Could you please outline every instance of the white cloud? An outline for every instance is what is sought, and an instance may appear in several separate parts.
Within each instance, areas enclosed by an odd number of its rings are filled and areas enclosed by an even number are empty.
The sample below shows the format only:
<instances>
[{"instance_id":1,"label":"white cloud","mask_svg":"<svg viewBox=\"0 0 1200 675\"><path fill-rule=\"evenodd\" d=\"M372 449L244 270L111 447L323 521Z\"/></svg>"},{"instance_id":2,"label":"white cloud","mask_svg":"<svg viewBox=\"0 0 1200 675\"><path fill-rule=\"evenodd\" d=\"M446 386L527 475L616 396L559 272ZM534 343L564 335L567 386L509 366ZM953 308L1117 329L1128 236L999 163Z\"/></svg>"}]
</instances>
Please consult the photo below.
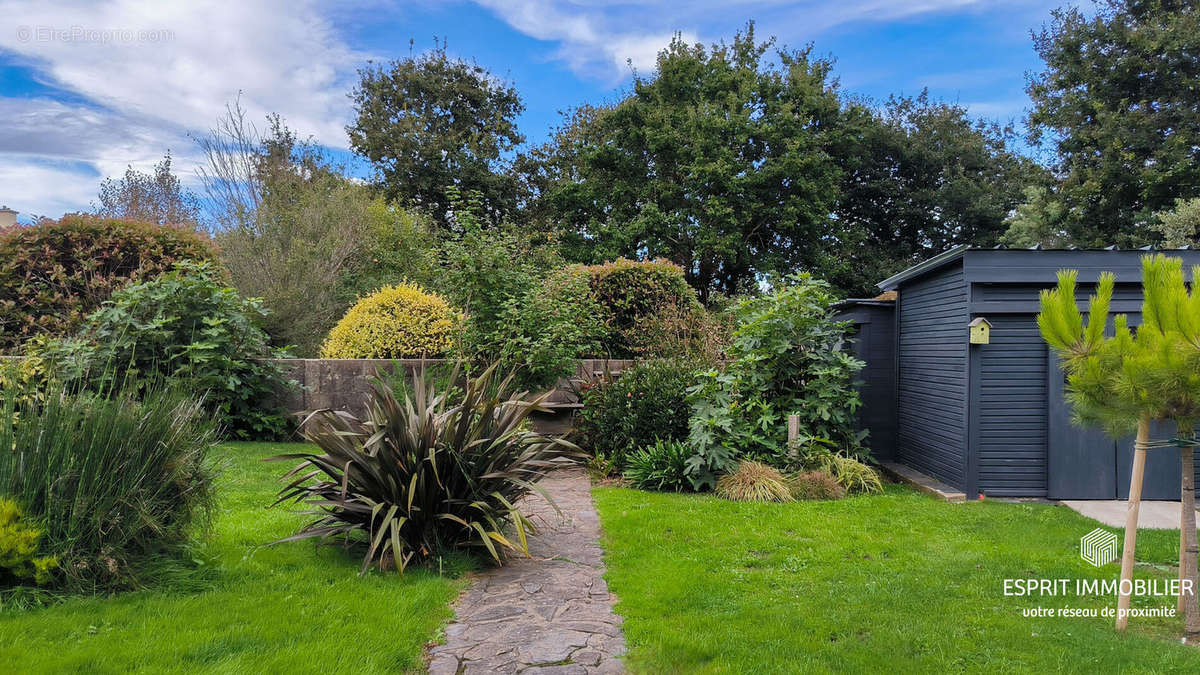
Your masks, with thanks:
<instances>
[{"instance_id":1,"label":"white cloud","mask_svg":"<svg viewBox=\"0 0 1200 675\"><path fill-rule=\"evenodd\" d=\"M205 132L223 112L226 103L240 96L249 118L260 123L267 112L280 112L294 130L334 147L347 147L344 126L351 112L346 93L353 84L355 68L369 57L346 46L315 0L267 0L260 2L166 2L123 0L75 3L68 9L48 3L0 0L0 16L5 16L0 48L36 72L39 78L85 102L66 104L47 99L1 99L0 159L4 178L0 183L0 200L19 201L32 194L29 180L16 180L12 166L29 167L32 161L42 162L35 173L42 179L72 162L84 162L102 176L120 174L128 163L145 169L168 149L174 150L181 173L190 174L196 159L186 133ZM30 198L35 209L54 215L55 202ZM84 174L63 168L59 186ZM97 186L92 179L86 191L94 196Z\"/></svg>"},{"instance_id":2,"label":"white cloud","mask_svg":"<svg viewBox=\"0 0 1200 675\"><path fill-rule=\"evenodd\" d=\"M1045 0L694 0L687 2L660 0L634 2L627 0L475 0L515 29L531 37L560 44L554 55L577 73L609 81L618 80L628 74L624 67L628 58L640 72L653 69L657 52L668 44L672 35L680 31L688 42L713 41L730 35L750 18L756 19L760 35L777 35L794 46L812 40L822 32L844 24L863 21L892 21L929 13L1047 4Z\"/></svg>"},{"instance_id":3,"label":"white cloud","mask_svg":"<svg viewBox=\"0 0 1200 675\"><path fill-rule=\"evenodd\" d=\"M476 0L516 30L540 40L561 43L555 57L565 61L574 72L612 82L628 75L627 66L629 62L641 72L653 69L658 52L667 46L675 33L679 32L688 42L697 40L697 33L684 25L659 22L652 28L641 22L625 23L620 16L610 17L606 10L614 10L616 14L624 14L620 6L608 6L604 3L582 3L569 0ZM643 3L652 14L650 7L662 7L657 2Z\"/></svg>"},{"instance_id":4,"label":"white cloud","mask_svg":"<svg viewBox=\"0 0 1200 675\"><path fill-rule=\"evenodd\" d=\"M69 12L48 3L0 1L0 13L15 30L0 34L0 46L26 58L57 84L113 109L169 121L184 128L203 128L211 124L226 103L243 91L242 103L256 119L274 110L284 113L295 128L333 144L344 144L345 94L356 65L365 59L339 40L331 24L321 16L315 3L290 0L232 3L177 2L136 2L132 0L114 0L109 2L81 3Z\"/></svg>"},{"instance_id":5,"label":"white cloud","mask_svg":"<svg viewBox=\"0 0 1200 675\"><path fill-rule=\"evenodd\" d=\"M45 163L28 157L9 156L0 161L0 204L18 211L20 220L26 221L34 215L56 217L68 212L84 209L96 196L99 177L90 167L66 162Z\"/></svg>"}]
</instances>

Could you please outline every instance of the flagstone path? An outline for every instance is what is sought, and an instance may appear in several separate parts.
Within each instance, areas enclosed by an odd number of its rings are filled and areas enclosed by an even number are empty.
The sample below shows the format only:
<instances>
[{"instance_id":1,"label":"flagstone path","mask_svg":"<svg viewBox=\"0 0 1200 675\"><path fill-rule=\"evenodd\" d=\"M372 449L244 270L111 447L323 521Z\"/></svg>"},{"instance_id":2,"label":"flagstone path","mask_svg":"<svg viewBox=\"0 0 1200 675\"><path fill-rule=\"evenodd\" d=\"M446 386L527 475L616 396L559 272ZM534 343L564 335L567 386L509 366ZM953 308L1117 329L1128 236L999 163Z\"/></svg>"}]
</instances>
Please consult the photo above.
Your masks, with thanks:
<instances>
[{"instance_id":1,"label":"flagstone path","mask_svg":"<svg viewBox=\"0 0 1200 675\"><path fill-rule=\"evenodd\" d=\"M430 675L472 675L476 673L555 673L585 675L623 672L620 658L625 650L620 617L613 610L613 599L604 580L599 520L590 496L590 481L582 469L557 470L541 482L561 514L536 493L522 501L521 508L539 526L540 534L529 538L531 558L511 557L505 566L483 572L457 602L455 620L446 628L446 644L430 649Z\"/></svg>"}]
</instances>

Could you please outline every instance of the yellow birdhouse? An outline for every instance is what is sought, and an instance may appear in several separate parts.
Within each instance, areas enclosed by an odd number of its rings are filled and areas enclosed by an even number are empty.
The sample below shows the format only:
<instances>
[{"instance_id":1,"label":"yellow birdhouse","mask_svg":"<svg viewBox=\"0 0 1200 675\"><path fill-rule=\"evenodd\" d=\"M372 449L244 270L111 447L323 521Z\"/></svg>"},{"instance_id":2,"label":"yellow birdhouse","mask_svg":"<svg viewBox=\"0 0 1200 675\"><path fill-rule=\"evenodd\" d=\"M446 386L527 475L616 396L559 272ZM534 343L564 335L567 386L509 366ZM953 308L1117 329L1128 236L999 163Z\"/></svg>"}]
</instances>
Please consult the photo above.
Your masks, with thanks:
<instances>
[{"instance_id":1,"label":"yellow birdhouse","mask_svg":"<svg viewBox=\"0 0 1200 675\"><path fill-rule=\"evenodd\" d=\"M968 325L969 329L969 344L990 344L990 334L991 324L986 318L979 317L970 321Z\"/></svg>"}]
</instances>

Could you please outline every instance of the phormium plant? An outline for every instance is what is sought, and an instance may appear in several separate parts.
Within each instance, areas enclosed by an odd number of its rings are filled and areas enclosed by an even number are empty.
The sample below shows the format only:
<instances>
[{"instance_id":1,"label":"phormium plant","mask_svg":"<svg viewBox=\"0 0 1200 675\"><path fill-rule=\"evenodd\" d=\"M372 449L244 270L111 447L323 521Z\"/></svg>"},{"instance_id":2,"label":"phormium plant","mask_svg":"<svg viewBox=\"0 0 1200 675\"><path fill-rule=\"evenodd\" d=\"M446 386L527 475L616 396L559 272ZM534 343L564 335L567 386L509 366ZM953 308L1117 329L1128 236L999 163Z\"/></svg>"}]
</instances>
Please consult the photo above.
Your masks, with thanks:
<instances>
[{"instance_id":1,"label":"phormium plant","mask_svg":"<svg viewBox=\"0 0 1200 675\"><path fill-rule=\"evenodd\" d=\"M285 541L313 538L363 548L362 572L373 566L403 570L408 565L457 548L482 548L498 564L506 550L527 553L526 535L536 528L517 508L516 502L531 491L559 457L578 456L578 449L564 440L544 437L529 429L529 415L545 401L545 395L526 402L512 386L512 376L500 377L494 365L449 394L437 390L423 373L415 379L413 396L401 396L377 379L363 421L341 411L321 410L310 413L302 425L302 434L319 450L280 456L276 460L299 459L300 463L285 476L291 482L281 490L277 503L293 501L306 503L316 519ZM515 540L504 532L510 523L516 534Z\"/></svg>"}]
</instances>

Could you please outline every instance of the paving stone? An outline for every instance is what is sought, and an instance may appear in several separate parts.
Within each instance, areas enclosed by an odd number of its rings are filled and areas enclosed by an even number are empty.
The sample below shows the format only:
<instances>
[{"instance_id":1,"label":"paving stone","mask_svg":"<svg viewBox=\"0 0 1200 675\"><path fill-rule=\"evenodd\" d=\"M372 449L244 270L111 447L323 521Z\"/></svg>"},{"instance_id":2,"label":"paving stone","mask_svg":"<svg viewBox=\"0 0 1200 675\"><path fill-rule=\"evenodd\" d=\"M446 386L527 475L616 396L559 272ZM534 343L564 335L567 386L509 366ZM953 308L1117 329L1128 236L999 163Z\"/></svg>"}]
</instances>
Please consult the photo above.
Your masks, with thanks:
<instances>
[{"instance_id":1,"label":"paving stone","mask_svg":"<svg viewBox=\"0 0 1200 675\"><path fill-rule=\"evenodd\" d=\"M502 660L499 659L495 660L472 662L466 662L463 664L462 675L489 675L493 674L506 675L512 675L520 671L522 666L517 662L513 660Z\"/></svg>"},{"instance_id":2,"label":"paving stone","mask_svg":"<svg viewBox=\"0 0 1200 675\"><path fill-rule=\"evenodd\" d=\"M620 628L613 624L596 621L562 621L554 623L556 626L590 633L601 634L612 637L617 637L621 635Z\"/></svg>"},{"instance_id":3,"label":"paving stone","mask_svg":"<svg viewBox=\"0 0 1200 675\"><path fill-rule=\"evenodd\" d=\"M526 674L547 675L587 675L588 671L584 666L575 664L559 664L561 665L541 666L536 666L525 669L521 671L522 675Z\"/></svg>"},{"instance_id":4,"label":"paving stone","mask_svg":"<svg viewBox=\"0 0 1200 675\"><path fill-rule=\"evenodd\" d=\"M522 609L511 606L493 606L474 613L470 615L470 622L475 624L482 623L506 620L524 613Z\"/></svg>"},{"instance_id":5,"label":"paving stone","mask_svg":"<svg viewBox=\"0 0 1200 675\"><path fill-rule=\"evenodd\" d=\"M435 658L430 662L428 671L430 675L456 675L458 671L459 663L458 659L452 655L443 655Z\"/></svg>"},{"instance_id":6,"label":"paving stone","mask_svg":"<svg viewBox=\"0 0 1200 675\"><path fill-rule=\"evenodd\" d=\"M586 666L595 666L599 664L603 656L599 651L583 649L577 651L571 655L571 660L576 663Z\"/></svg>"},{"instance_id":7,"label":"paving stone","mask_svg":"<svg viewBox=\"0 0 1200 675\"><path fill-rule=\"evenodd\" d=\"M479 573L474 584L457 600L455 621L445 630L446 644L431 649L431 673L436 665L438 675L459 670L463 673L619 673L624 671L619 657L625 650L620 617L613 610L613 599L602 576L604 572L599 522L590 494L590 481L580 469L559 470L541 482L562 513L558 512L537 493L520 502L520 509L539 526L539 533L529 537L530 558L510 557L505 566Z\"/></svg>"},{"instance_id":8,"label":"paving stone","mask_svg":"<svg viewBox=\"0 0 1200 675\"><path fill-rule=\"evenodd\" d=\"M522 662L531 665L558 663L564 661L577 649L587 644L591 634L579 631L552 629L539 636L535 641L518 646L518 653Z\"/></svg>"}]
</instances>

